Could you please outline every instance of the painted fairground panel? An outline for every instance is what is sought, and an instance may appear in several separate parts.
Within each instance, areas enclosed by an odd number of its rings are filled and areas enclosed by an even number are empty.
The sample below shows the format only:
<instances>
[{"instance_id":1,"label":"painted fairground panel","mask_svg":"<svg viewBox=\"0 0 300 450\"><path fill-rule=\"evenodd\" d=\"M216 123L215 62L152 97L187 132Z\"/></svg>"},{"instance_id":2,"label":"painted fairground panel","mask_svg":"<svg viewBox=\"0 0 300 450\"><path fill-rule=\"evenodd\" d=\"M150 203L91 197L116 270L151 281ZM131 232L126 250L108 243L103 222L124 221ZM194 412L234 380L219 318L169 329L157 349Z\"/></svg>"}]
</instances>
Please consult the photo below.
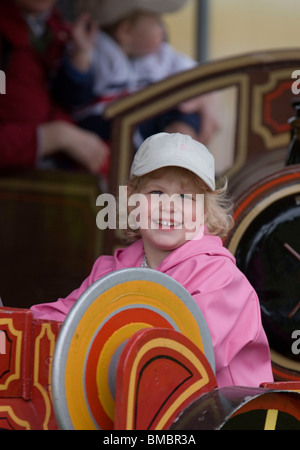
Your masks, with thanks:
<instances>
[{"instance_id":1,"label":"painted fairground panel","mask_svg":"<svg viewBox=\"0 0 300 450\"><path fill-rule=\"evenodd\" d=\"M5 337L5 352L0 355L0 429L17 430L40 430L57 429L57 423L53 409L51 395L51 366L57 337L62 324L51 322L34 321L30 310L12 309L1 307L0 312L0 323L1 335Z\"/></svg>"},{"instance_id":2,"label":"painted fairground panel","mask_svg":"<svg viewBox=\"0 0 300 450\"><path fill-rule=\"evenodd\" d=\"M63 297L76 288L89 273L92 265L102 251L102 235L96 224L96 200L100 192L98 178L82 173L43 170L31 172L12 172L2 173L0 179L0 203L2 220L0 222L0 248L2 257L0 263L0 295L5 306L28 308L34 304L46 301L55 301L58 297Z\"/></svg>"},{"instance_id":3,"label":"painted fairground panel","mask_svg":"<svg viewBox=\"0 0 300 450\"><path fill-rule=\"evenodd\" d=\"M63 323L34 320L29 310L0 308L0 328L5 337L5 353L0 355L0 427L4 429L27 430L33 429L48 430L62 429L71 430L169 430L272 429L299 429L300 394L299 383L295 381L266 384L258 388L251 388L235 386L218 388L215 376L215 366L211 337L201 312L188 292L171 278L158 272L145 269L123 269L95 282L80 298ZM173 308L168 307L171 300Z\"/></svg>"}]
</instances>

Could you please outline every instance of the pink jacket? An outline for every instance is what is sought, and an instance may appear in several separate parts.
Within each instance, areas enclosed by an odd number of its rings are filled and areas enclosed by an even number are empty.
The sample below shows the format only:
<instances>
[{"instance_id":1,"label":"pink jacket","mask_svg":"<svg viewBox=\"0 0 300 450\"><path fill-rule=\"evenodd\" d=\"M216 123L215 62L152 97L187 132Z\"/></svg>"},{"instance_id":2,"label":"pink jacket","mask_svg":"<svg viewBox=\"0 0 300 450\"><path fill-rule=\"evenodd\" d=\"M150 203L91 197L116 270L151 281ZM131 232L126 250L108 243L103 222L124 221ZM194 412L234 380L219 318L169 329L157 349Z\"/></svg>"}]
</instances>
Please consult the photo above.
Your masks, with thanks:
<instances>
[{"instance_id":1,"label":"pink jacket","mask_svg":"<svg viewBox=\"0 0 300 450\"><path fill-rule=\"evenodd\" d=\"M216 376L219 387L232 385L249 386L258 386L263 382L273 381L268 342L262 326L259 301L256 293L246 278L236 266L234 258L227 249L223 247L221 239L215 236L206 235L201 239L188 241L168 255L156 269L170 276L184 286L193 297L204 315L211 334L215 354L216 370ZM113 271L124 268L141 266L144 253L142 241L140 240L124 249L118 249L113 256L100 256L95 263L89 276L80 287L65 298L53 303L35 305L31 309L36 318L63 321L73 304L86 289L99 278Z\"/></svg>"}]
</instances>

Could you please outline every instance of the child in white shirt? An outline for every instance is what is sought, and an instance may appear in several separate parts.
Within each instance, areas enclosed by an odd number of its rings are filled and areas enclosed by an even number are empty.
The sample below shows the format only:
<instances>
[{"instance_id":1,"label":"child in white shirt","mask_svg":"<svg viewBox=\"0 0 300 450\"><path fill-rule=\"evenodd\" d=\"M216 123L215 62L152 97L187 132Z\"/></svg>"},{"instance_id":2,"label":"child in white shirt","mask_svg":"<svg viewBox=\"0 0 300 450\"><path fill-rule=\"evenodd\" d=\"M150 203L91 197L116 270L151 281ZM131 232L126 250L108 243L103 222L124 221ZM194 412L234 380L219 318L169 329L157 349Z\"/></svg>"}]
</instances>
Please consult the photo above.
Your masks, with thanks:
<instances>
[{"instance_id":1,"label":"child in white shirt","mask_svg":"<svg viewBox=\"0 0 300 450\"><path fill-rule=\"evenodd\" d=\"M78 0L77 5L78 14L88 13L100 27L96 34L93 47L89 50L83 32L77 32L77 43L76 48L70 55L70 59L66 66L66 73L69 80L78 80L78 73L74 72L73 59L78 60L78 53L83 54L90 51L90 59L89 76L81 78L83 89L86 94L85 98L81 96L82 90L72 87L72 83L67 83L62 96L68 95L67 103L75 107L74 112L76 120L82 127L98 133L101 137L109 141L110 137L110 123L102 117L105 109L111 102L138 91L151 84L162 80L170 76L196 66L197 62L191 58L175 50L165 39L165 32L161 17L163 13L170 12L178 9L185 4L186 0L149 1L145 0L92 0L86 1ZM179 107L166 112L143 123L138 127L142 139L159 132L164 131L171 133L180 132L198 139L201 130L202 114L205 114L206 102L202 99L197 106L194 111L185 111ZM136 140L138 146L141 140ZM213 126L212 132L216 130Z\"/></svg>"}]
</instances>

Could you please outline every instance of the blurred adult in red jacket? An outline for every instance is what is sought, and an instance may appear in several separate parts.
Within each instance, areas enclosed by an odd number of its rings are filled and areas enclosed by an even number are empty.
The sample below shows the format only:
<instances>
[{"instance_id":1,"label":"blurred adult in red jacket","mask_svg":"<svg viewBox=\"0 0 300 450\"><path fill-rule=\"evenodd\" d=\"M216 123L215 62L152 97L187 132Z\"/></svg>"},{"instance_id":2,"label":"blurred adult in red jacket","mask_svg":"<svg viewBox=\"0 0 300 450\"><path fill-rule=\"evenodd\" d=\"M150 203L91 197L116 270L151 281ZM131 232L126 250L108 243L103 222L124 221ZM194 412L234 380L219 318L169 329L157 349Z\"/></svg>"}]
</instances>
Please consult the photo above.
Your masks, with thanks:
<instances>
[{"instance_id":1,"label":"blurred adult in red jacket","mask_svg":"<svg viewBox=\"0 0 300 450\"><path fill-rule=\"evenodd\" d=\"M98 173L106 161L108 150L106 144L95 134L81 129L74 125L70 117L54 103L50 91L50 82L52 73L58 66L70 36L70 31L67 25L61 18L55 7L56 0L0 0L0 69L6 73L6 94L0 95L0 169L14 167L38 167L41 161L62 151L69 157L91 172Z\"/></svg>"}]
</instances>

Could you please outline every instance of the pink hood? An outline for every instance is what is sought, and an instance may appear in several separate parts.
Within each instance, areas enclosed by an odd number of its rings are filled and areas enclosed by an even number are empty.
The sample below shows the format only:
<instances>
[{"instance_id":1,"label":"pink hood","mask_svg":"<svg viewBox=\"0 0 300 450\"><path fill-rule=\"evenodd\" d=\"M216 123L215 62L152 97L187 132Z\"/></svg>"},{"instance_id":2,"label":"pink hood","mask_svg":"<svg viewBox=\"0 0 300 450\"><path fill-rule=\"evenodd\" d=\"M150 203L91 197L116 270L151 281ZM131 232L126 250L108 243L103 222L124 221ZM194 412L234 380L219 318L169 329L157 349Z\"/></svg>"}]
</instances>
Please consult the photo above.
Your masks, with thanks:
<instances>
[{"instance_id":1,"label":"pink hood","mask_svg":"<svg viewBox=\"0 0 300 450\"><path fill-rule=\"evenodd\" d=\"M233 385L256 386L263 382L273 381L268 343L261 324L260 307L256 293L244 275L237 269L234 258L227 249L223 247L221 239L215 236L205 235L202 239L188 241L168 255L156 269L168 275L183 285L193 297L204 315L211 333L215 353L216 367L216 375L219 387ZM78 289L74 291L66 298L53 303L35 305L31 309L36 318L63 321L73 304L86 289L94 282L106 274L119 269L141 266L144 253L142 239L126 248L117 250L113 256L100 256L95 263L89 276Z\"/></svg>"}]
</instances>

